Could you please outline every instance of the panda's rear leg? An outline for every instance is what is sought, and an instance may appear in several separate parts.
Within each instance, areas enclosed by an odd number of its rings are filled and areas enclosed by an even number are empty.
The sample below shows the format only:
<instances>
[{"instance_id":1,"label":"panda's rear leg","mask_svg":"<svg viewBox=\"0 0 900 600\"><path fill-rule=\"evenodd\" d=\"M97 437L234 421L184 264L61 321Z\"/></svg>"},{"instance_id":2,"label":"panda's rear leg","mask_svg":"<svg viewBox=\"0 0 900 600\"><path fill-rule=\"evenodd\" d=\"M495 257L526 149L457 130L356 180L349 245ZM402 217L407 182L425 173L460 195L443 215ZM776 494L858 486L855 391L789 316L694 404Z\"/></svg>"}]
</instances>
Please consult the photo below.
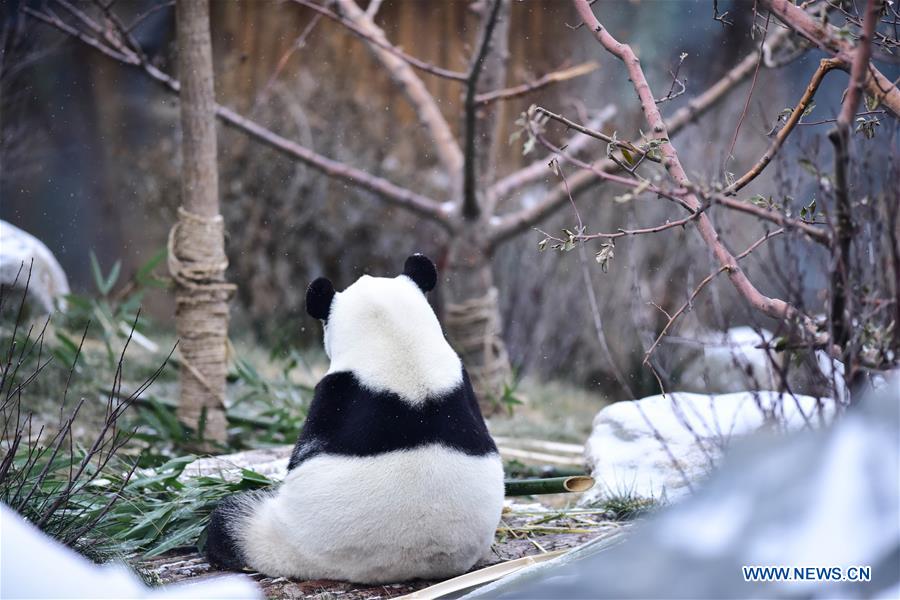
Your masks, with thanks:
<instances>
[{"instance_id":1,"label":"panda's rear leg","mask_svg":"<svg viewBox=\"0 0 900 600\"><path fill-rule=\"evenodd\" d=\"M203 551L210 565L218 568L237 571L249 566L246 546L247 530L255 512L259 511L263 502L273 494L268 490L246 492L226 497L220 501L211 516L207 531L206 545Z\"/></svg>"}]
</instances>

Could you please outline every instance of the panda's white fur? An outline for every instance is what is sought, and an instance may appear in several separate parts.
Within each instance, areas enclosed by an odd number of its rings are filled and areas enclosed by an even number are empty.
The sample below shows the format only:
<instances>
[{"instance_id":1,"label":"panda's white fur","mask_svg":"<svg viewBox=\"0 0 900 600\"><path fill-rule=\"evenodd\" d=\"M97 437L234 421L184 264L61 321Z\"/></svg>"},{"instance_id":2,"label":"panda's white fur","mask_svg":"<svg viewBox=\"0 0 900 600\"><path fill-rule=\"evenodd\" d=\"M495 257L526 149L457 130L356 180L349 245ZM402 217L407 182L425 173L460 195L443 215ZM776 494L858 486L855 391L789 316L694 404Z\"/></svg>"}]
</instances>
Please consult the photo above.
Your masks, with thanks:
<instances>
[{"instance_id":1,"label":"panda's white fur","mask_svg":"<svg viewBox=\"0 0 900 600\"><path fill-rule=\"evenodd\" d=\"M372 583L396 582L417 578L447 578L466 571L489 550L503 503L502 466L498 459L468 456L436 445L410 451L400 451L373 457L345 457L322 455L308 460L289 473L277 495L267 497L241 528L241 542L252 569L271 575L310 579L326 578Z\"/></svg>"},{"instance_id":2,"label":"panda's white fur","mask_svg":"<svg viewBox=\"0 0 900 600\"><path fill-rule=\"evenodd\" d=\"M434 312L417 285L405 274L392 279L364 275L344 291L336 293L325 328L324 340L326 352L331 360L329 372L352 371L366 387L374 391L392 391L407 401L415 404L423 402L428 394L441 394L461 384L462 374L460 359L447 342Z\"/></svg>"},{"instance_id":3,"label":"panda's white fur","mask_svg":"<svg viewBox=\"0 0 900 600\"><path fill-rule=\"evenodd\" d=\"M246 566L271 576L336 579L372 583L455 576L469 569L488 552L500 516L504 494L502 462L488 437L491 450L474 455L438 442L367 456L318 452L299 462L275 492L248 494L221 508L222 519ZM364 277L333 298L325 328L325 348L331 360L329 374L351 372L367 391L393 393L415 410L430 402L442 402L443 395L463 386L463 369L459 358L446 341L436 317L418 284L404 274L395 278Z\"/></svg>"}]
</instances>

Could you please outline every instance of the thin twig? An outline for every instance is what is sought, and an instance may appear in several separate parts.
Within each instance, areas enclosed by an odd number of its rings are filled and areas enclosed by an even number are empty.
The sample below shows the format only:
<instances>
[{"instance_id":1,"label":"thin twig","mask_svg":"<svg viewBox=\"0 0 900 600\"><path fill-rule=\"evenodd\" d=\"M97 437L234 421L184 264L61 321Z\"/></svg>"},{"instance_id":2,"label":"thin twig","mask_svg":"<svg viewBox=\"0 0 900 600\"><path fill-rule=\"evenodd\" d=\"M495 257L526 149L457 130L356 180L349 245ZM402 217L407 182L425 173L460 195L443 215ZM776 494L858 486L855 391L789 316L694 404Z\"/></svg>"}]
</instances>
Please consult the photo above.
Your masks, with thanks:
<instances>
[{"instance_id":1,"label":"thin twig","mask_svg":"<svg viewBox=\"0 0 900 600\"><path fill-rule=\"evenodd\" d=\"M694 289L689 296L688 300L678 308L675 312L670 315L666 313L668 320L666 324L653 343L645 353L643 360L644 365L649 364L650 357L659 345L661 341L667 334L679 317L692 307L694 301L701 291L720 274L726 271L726 267L723 266L706 276ZM770 239L783 233L784 229L778 229L772 232L768 232L744 251L736 256L736 260L741 260L750 254L763 243Z\"/></svg>"},{"instance_id":2,"label":"thin twig","mask_svg":"<svg viewBox=\"0 0 900 600\"><path fill-rule=\"evenodd\" d=\"M755 70L743 109L737 123L729 149L726 157L732 157L740 129L746 116L757 80L764 53L763 48L765 44L768 32L768 28L770 17L771 16L767 15L763 35L760 44L759 58Z\"/></svg>"},{"instance_id":3,"label":"thin twig","mask_svg":"<svg viewBox=\"0 0 900 600\"><path fill-rule=\"evenodd\" d=\"M743 188L757 177L771 161L800 120L812 101L814 96L826 74L834 69L839 68L840 62L833 59L822 59L819 66L813 75L804 93L791 113L784 125L777 133L771 145L755 164L743 175L735 181L724 190L726 194L731 194Z\"/></svg>"},{"instance_id":4,"label":"thin twig","mask_svg":"<svg viewBox=\"0 0 900 600\"><path fill-rule=\"evenodd\" d=\"M599 65L595 62L588 62L546 74L531 82L499 90L477 94L474 101L479 106L502 100L517 98L557 83L567 81L590 73L597 69Z\"/></svg>"}]
</instances>

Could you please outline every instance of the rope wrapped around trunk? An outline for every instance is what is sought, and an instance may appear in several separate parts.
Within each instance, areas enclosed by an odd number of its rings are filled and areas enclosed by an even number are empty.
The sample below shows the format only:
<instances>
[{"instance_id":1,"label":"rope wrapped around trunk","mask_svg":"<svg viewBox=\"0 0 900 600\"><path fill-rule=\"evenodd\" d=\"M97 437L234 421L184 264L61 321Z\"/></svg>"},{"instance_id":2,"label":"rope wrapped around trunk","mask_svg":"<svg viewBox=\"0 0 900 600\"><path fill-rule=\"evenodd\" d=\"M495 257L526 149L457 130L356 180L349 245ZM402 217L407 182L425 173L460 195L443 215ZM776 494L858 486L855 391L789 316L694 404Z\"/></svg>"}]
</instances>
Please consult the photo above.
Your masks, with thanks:
<instances>
[{"instance_id":1,"label":"rope wrapped around trunk","mask_svg":"<svg viewBox=\"0 0 900 600\"><path fill-rule=\"evenodd\" d=\"M502 330L499 313L499 295L496 287L491 287L484 296L469 299L459 303L448 303L445 308L445 322L454 346L461 355L476 391L483 400L499 394L510 376L509 360L501 335Z\"/></svg>"},{"instance_id":2,"label":"rope wrapped around trunk","mask_svg":"<svg viewBox=\"0 0 900 600\"><path fill-rule=\"evenodd\" d=\"M229 263L224 253L224 224L222 216L206 217L178 207L178 220L170 230L167 246L169 271L176 284L176 322L182 365L190 376L183 374L179 416L192 427L203 421L205 438L225 440L224 394L227 356L228 302L237 287L225 281L225 271Z\"/></svg>"}]
</instances>

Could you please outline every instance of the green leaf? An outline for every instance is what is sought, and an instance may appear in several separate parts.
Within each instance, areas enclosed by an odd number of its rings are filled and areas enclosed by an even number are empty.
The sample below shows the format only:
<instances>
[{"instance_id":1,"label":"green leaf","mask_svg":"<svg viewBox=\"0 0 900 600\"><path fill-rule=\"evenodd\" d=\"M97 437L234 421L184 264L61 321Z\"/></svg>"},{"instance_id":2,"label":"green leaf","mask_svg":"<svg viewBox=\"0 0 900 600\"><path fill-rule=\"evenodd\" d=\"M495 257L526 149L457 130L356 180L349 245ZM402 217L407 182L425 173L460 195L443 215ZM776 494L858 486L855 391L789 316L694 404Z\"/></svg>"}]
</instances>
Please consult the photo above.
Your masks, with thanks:
<instances>
[{"instance_id":1,"label":"green leaf","mask_svg":"<svg viewBox=\"0 0 900 600\"><path fill-rule=\"evenodd\" d=\"M103 294L106 295L111 291L118 279L121 269L121 260L117 260L114 265L109 275L104 283L104 289Z\"/></svg>"},{"instance_id":2,"label":"green leaf","mask_svg":"<svg viewBox=\"0 0 900 600\"><path fill-rule=\"evenodd\" d=\"M102 291L105 281L97 257L92 249L89 254L91 269L95 284L98 290Z\"/></svg>"},{"instance_id":3,"label":"green leaf","mask_svg":"<svg viewBox=\"0 0 900 600\"><path fill-rule=\"evenodd\" d=\"M241 470L242 477L242 481L246 481L266 486L274 483L272 480L257 472L243 467Z\"/></svg>"},{"instance_id":4,"label":"green leaf","mask_svg":"<svg viewBox=\"0 0 900 600\"><path fill-rule=\"evenodd\" d=\"M809 104L802 114L803 117L810 115L812 113L816 106L816 105L814 100L809 102Z\"/></svg>"},{"instance_id":5,"label":"green leaf","mask_svg":"<svg viewBox=\"0 0 900 600\"><path fill-rule=\"evenodd\" d=\"M818 176L818 169L809 159L803 158L798 159L798 165L809 173L814 176Z\"/></svg>"},{"instance_id":6,"label":"green leaf","mask_svg":"<svg viewBox=\"0 0 900 600\"><path fill-rule=\"evenodd\" d=\"M158 544L150 548L145 554L145 558L149 558L157 556L175 548L192 545L205 527L205 521L192 526L189 526L166 537Z\"/></svg>"}]
</instances>

